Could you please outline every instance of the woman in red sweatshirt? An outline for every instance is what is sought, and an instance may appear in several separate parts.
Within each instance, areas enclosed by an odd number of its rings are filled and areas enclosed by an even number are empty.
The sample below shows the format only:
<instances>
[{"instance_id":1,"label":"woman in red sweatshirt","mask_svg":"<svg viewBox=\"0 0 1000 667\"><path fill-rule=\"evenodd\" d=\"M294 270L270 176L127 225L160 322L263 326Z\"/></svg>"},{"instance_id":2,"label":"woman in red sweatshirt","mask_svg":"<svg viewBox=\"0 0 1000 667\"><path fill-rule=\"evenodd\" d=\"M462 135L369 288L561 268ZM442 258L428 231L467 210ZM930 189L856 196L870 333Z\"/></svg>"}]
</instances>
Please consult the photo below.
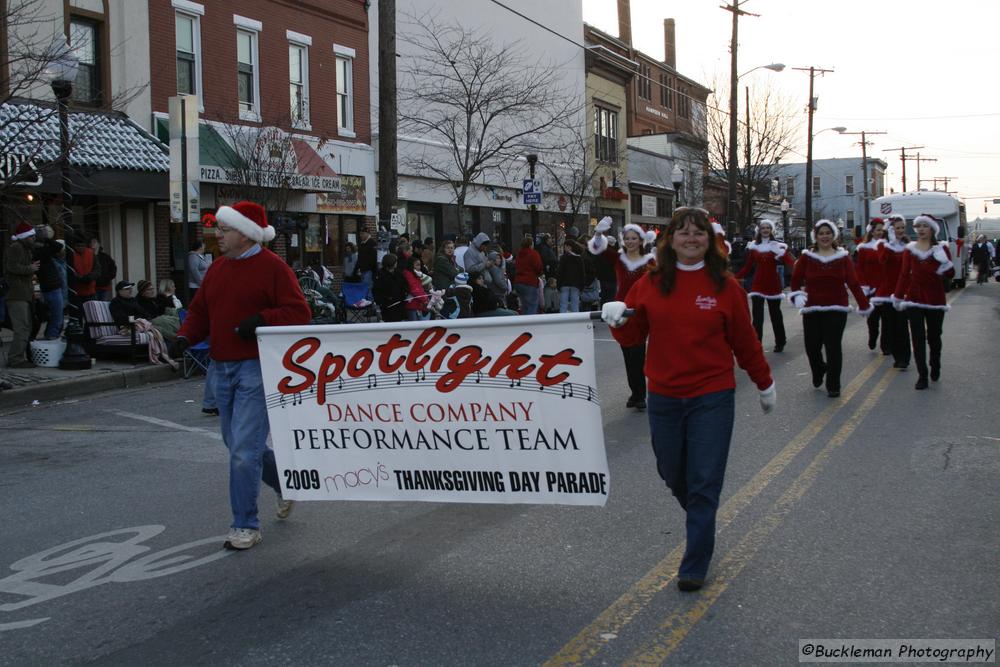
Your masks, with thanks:
<instances>
[{"instance_id":1,"label":"woman in red sweatshirt","mask_svg":"<svg viewBox=\"0 0 1000 667\"><path fill-rule=\"evenodd\" d=\"M754 241L748 245L748 251L745 264L735 276L736 280L741 280L753 270L754 274L749 294L752 302L752 315L753 325L759 340L763 338L764 303L767 302L775 340L774 352L782 352L786 342L786 336L781 309L781 303L784 298L782 281L778 273L778 263L784 264L791 271L794 263L785 243L778 243L773 237L774 223L770 220L765 219L760 221Z\"/></svg>"},{"instance_id":2,"label":"woman in red sweatshirt","mask_svg":"<svg viewBox=\"0 0 1000 667\"><path fill-rule=\"evenodd\" d=\"M867 318L868 330L868 348L874 351L879 343L879 326L883 310L892 306L888 304L874 305L874 297L881 282L883 270L879 257L879 247L884 244L885 230L885 224L882 218L874 218L868 225L867 232L862 242L857 246L856 263L856 273L864 293L873 303L873 314ZM885 327L882 327L880 348L884 356L890 354L890 336Z\"/></svg>"},{"instance_id":3,"label":"woman in red sweatshirt","mask_svg":"<svg viewBox=\"0 0 1000 667\"><path fill-rule=\"evenodd\" d=\"M909 240L905 233L906 229L906 219L900 214L888 215L888 225L886 229L888 240L878 246L878 257L882 272L880 281L875 294L871 299L872 305L881 310L881 323L884 336L888 336L888 347L894 359L894 368L904 370L909 366L911 352L907 317L893 308L893 294L897 285L902 264L903 253Z\"/></svg>"},{"instance_id":4,"label":"woman in red sweatshirt","mask_svg":"<svg viewBox=\"0 0 1000 667\"><path fill-rule=\"evenodd\" d=\"M407 321L417 321L427 319L428 311L429 296L423 286L420 278L417 274L422 271L422 263L419 255L413 253L405 259L402 273L407 285L407 293L405 308Z\"/></svg>"},{"instance_id":5,"label":"woman in red sweatshirt","mask_svg":"<svg viewBox=\"0 0 1000 667\"><path fill-rule=\"evenodd\" d=\"M656 263L655 254L644 252L644 246L655 238L655 233L645 231L636 224L626 224L622 231L620 249L611 248L604 233L610 230L612 218L605 216L595 228L595 234L588 242L588 250L601 260L614 267L616 278L616 286L615 300L623 301L630 290ZM637 345L621 346L630 393L625 407L643 411L646 407L646 379L643 373L646 349L643 343Z\"/></svg>"},{"instance_id":6,"label":"woman in red sweatshirt","mask_svg":"<svg viewBox=\"0 0 1000 667\"><path fill-rule=\"evenodd\" d=\"M944 280L954 277L954 268L947 242L938 243L936 238L940 231L940 220L928 214L923 214L914 218L914 229L917 235L917 240L906 245L899 278L893 298L894 307L898 310L905 310L908 316L913 347L913 354L919 376L914 389L923 390L928 388L927 346L930 351L930 379L936 381L940 378L943 321L945 312L950 309L945 297Z\"/></svg>"},{"instance_id":7,"label":"woman in red sweatshirt","mask_svg":"<svg viewBox=\"0 0 1000 667\"><path fill-rule=\"evenodd\" d=\"M520 249L517 254L515 262L515 276L513 282L513 288L517 294L520 305L520 313L524 315L538 314L539 294L539 280L544 271L543 264L540 254L533 247L531 236L525 236L522 240Z\"/></svg>"},{"instance_id":8,"label":"woman in red sweatshirt","mask_svg":"<svg viewBox=\"0 0 1000 667\"><path fill-rule=\"evenodd\" d=\"M649 422L658 472L686 512L686 549L678 574L678 589L687 592L702 587L714 549L716 514L728 456L735 414L734 358L758 387L762 410L768 414L776 404L776 394L769 366L751 323L745 292L731 274L714 238L706 210L686 207L677 209L658 243L657 266L639 279L622 301L606 302L601 315L624 348L639 345L648 339L650 354L646 357L645 374L649 382ZM625 308L634 308L634 316L624 320Z\"/></svg>"},{"instance_id":9,"label":"woman in red sweatshirt","mask_svg":"<svg viewBox=\"0 0 1000 667\"><path fill-rule=\"evenodd\" d=\"M871 312L871 307L861 288L848 252L837 245L838 229L831 221L823 219L816 222L813 232L813 245L803 252L795 264L792 279L790 299L802 314L805 347L812 373L813 386L819 388L825 375L828 397L840 396L842 359L842 339L848 315L852 310L848 302L847 287L853 293L861 315L868 316ZM824 347L827 356L824 362Z\"/></svg>"}]
</instances>

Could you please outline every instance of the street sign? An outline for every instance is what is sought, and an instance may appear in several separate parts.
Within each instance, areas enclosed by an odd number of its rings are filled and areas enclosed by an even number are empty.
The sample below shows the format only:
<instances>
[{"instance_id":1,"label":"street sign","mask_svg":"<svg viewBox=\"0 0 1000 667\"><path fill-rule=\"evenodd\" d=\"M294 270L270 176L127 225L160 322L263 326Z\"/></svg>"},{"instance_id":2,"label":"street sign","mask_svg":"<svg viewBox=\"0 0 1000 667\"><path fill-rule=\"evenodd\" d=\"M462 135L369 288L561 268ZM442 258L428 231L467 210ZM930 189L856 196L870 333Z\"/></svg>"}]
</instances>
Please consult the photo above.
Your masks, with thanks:
<instances>
[{"instance_id":1,"label":"street sign","mask_svg":"<svg viewBox=\"0 0 1000 667\"><path fill-rule=\"evenodd\" d=\"M540 205L542 198L542 184L540 179L523 179L523 205Z\"/></svg>"},{"instance_id":2,"label":"street sign","mask_svg":"<svg viewBox=\"0 0 1000 667\"><path fill-rule=\"evenodd\" d=\"M401 215L398 213L390 213L390 225L393 227L400 225L402 221Z\"/></svg>"},{"instance_id":3,"label":"street sign","mask_svg":"<svg viewBox=\"0 0 1000 667\"><path fill-rule=\"evenodd\" d=\"M179 95L169 98L169 126L170 168L169 172L171 221L176 223L187 222L198 222L200 218L200 162L198 120L198 98L192 95ZM182 159L182 144L184 149L184 159ZM187 208L186 216L184 211L185 203Z\"/></svg>"}]
</instances>

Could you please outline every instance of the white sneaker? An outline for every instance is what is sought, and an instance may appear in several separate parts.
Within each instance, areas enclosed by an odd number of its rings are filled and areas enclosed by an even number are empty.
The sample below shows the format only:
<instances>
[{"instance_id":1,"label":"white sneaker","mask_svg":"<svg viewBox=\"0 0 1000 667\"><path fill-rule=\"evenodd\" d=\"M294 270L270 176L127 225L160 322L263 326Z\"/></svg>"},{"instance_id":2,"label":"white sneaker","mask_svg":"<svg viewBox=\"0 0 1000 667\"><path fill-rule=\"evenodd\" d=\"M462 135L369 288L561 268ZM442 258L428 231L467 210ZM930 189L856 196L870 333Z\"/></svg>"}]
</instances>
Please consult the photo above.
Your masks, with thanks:
<instances>
[{"instance_id":1,"label":"white sneaker","mask_svg":"<svg viewBox=\"0 0 1000 667\"><path fill-rule=\"evenodd\" d=\"M231 528L224 546L229 549L236 550L245 550L251 548L262 541L262 535L260 530L244 528Z\"/></svg>"},{"instance_id":2,"label":"white sneaker","mask_svg":"<svg viewBox=\"0 0 1000 667\"><path fill-rule=\"evenodd\" d=\"M290 514L296 501L289 499L285 499L279 496L277 499L277 506L276 515L278 519L286 519Z\"/></svg>"}]
</instances>

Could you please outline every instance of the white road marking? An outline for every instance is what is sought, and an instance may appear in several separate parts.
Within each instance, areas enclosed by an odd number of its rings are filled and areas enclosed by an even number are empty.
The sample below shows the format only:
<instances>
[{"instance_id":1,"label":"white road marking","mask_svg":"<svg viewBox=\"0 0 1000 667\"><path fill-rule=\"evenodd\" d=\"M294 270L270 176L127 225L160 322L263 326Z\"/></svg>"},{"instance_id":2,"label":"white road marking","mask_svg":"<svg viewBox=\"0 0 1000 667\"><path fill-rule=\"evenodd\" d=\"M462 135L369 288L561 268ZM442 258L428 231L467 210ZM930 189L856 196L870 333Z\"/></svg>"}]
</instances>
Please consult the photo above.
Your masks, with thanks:
<instances>
[{"instance_id":1,"label":"white road marking","mask_svg":"<svg viewBox=\"0 0 1000 667\"><path fill-rule=\"evenodd\" d=\"M0 623L0 632L12 630L28 628L39 624L49 620L50 617L43 617L45 618L40 618L16 622L6 623Z\"/></svg>"},{"instance_id":2,"label":"white road marking","mask_svg":"<svg viewBox=\"0 0 1000 667\"><path fill-rule=\"evenodd\" d=\"M175 430L196 433L218 440L222 440L222 436L220 433L197 427L188 426L181 424L144 415L122 411L113 411L113 413L120 416L145 422L161 426Z\"/></svg>"}]
</instances>

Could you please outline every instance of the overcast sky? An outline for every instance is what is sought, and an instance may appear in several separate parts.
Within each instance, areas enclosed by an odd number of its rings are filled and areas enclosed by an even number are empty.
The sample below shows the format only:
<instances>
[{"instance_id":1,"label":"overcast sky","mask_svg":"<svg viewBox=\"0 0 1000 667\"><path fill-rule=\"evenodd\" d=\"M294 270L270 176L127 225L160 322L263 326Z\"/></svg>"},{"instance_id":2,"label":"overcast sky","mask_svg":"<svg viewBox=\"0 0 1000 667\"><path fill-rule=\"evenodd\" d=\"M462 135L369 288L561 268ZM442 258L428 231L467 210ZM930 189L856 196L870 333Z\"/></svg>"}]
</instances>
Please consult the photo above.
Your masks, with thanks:
<instances>
[{"instance_id":1,"label":"overcast sky","mask_svg":"<svg viewBox=\"0 0 1000 667\"><path fill-rule=\"evenodd\" d=\"M790 68L816 66L836 71L814 81L819 102L814 121L816 131L833 126L846 126L849 131L885 131L889 134L870 137L869 155L887 160L886 187L901 191L901 164L898 152L882 152L899 146L924 146L920 156L939 160L921 163L921 177L957 177L947 185L965 199L970 219L983 214L983 199L975 197L1000 196L1000 75L1000 0L841 0L837 3L808 0L749 0L740 6L761 16L740 18L739 73L776 61L788 65L782 74L759 70L746 79L761 86L765 77L784 92L801 96L803 115L808 93L808 74ZM675 18L678 71L707 85L717 77L728 80L731 13L720 8L724 0L631 0L633 45L655 58L663 58L663 18ZM845 137L826 131L814 140L814 158L860 156L859 137ZM583 0L583 20L613 35L618 35L616 0ZM907 190L916 189L916 162L907 162ZM805 155L805 123L797 150ZM989 216L1000 215L1000 205L989 204ZM804 161L803 157L792 155L786 161Z\"/></svg>"}]
</instances>

